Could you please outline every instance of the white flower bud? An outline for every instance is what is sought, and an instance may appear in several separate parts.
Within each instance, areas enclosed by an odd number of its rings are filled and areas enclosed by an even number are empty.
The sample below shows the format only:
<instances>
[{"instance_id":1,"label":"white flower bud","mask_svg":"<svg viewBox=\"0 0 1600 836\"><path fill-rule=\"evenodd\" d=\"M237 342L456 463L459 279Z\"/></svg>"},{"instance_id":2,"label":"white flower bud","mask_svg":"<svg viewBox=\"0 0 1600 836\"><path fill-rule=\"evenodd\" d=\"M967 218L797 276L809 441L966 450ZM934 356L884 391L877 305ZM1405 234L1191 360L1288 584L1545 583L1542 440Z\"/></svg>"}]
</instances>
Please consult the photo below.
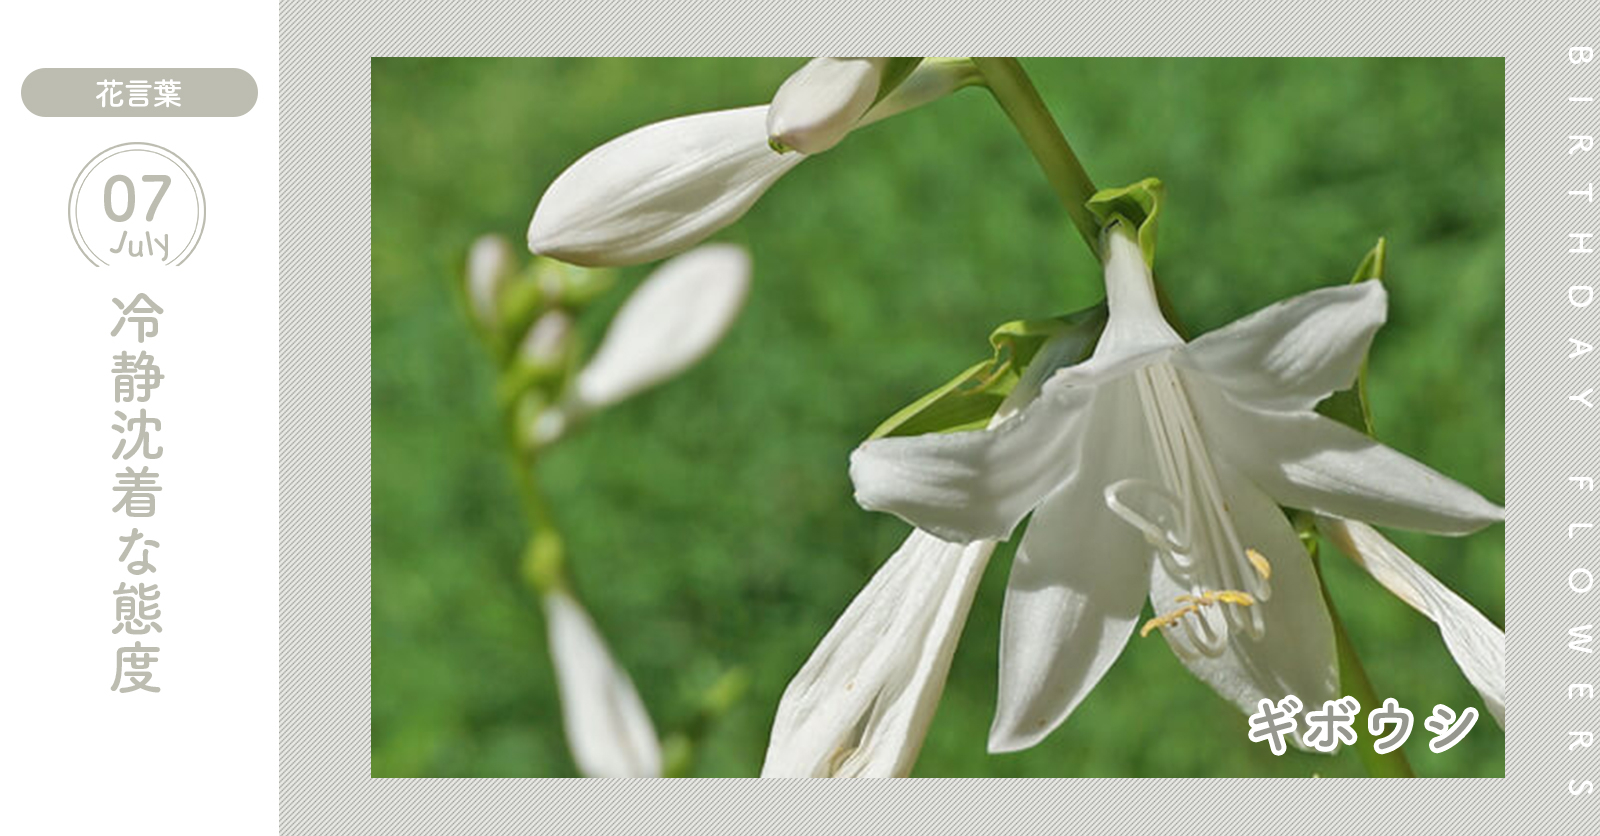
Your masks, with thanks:
<instances>
[{"instance_id":1,"label":"white flower bud","mask_svg":"<svg viewBox=\"0 0 1600 836\"><path fill-rule=\"evenodd\" d=\"M805 157L799 154L777 154L766 142L766 105L696 114L648 125L605 143L579 159L555 180L539 201L529 228L528 243L534 253L585 266L616 266L647 262L679 253L740 218L775 181Z\"/></svg>"},{"instance_id":2,"label":"white flower bud","mask_svg":"<svg viewBox=\"0 0 1600 836\"><path fill-rule=\"evenodd\" d=\"M502 288L515 269L513 251L507 239L497 235L486 235L475 240L469 251L466 269L467 292L473 310L480 322L487 326L495 325L497 317L497 299Z\"/></svg>"},{"instance_id":3,"label":"white flower bud","mask_svg":"<svg viewBox=\"0 0 1600 836\"><path fill-rule=\"evenodd\" d=\"M544 595L550 649L560 692L566 738L578 770L586 777L605 778L661 777L662 764L660 745L648 714L630 678L611 655L591 618L571 596L558 588Z\"/></svg>"},{"instance_id":4,"label":"white flower bud","mask_svg":"<svg viewBox=\"0 0 1600 836\"><path fill-rule=\"evenodd\" d=\"M522 343L520 353L525 359L539 366L553 366L561 360L572 331L572 317L564 311L557 309L542 314L529 329Z\"/></svg>"},{"instance_id":5,"label":"white flower bud","mask_svg":"<svg viewBox=\"0 0 1600 836\"><path fill-rule=\"evenodd\" d=\"M661 259L686 250L739 219L776 180L807 157L805 148L827 149L850 130L927 103L978 80L978 73L966 59L927 58L894 91L873 106L884 59L816 59L820 62L844 62L844 66L809 64L785 83L774 106L784 111L778 126L794 151L778 154L768 143L768 105L696 114L647 125L594 148L561 173L542 196L528 229L528 245L534 253L581 266L623 266ZM822 73L860 76L841 85L816 80ZM842 89L849 95L830 104L828 100Z\"/></svg>"},{"instance_id":6,"label":"white flower bud","mask_svg":"<svg viewBox=\"0 0 1600 836\"><path fill-rule=\"evenodd\" d=\"M769 141L777 148L815 154L828 150L840 141L857 125L876 99L888 58L842 58L821 57L813 59L789 77L779 88L772 101L766 123Z\"/></svg>"},{"instance_id":7,"label":"white flower bud","mask_svg":"<svg viewBox=\"0 0 1600 836\"><path fill-rule=\"evenodd\" d=\"M718 244L703 246L668 261L646 278L617 312L593 358L575 379L573 397L580 408L593 410L617 402L677 374L707 354L733 323L747 295L750 275L750 258L739 246Z\"/></svg>"}]
</instances>

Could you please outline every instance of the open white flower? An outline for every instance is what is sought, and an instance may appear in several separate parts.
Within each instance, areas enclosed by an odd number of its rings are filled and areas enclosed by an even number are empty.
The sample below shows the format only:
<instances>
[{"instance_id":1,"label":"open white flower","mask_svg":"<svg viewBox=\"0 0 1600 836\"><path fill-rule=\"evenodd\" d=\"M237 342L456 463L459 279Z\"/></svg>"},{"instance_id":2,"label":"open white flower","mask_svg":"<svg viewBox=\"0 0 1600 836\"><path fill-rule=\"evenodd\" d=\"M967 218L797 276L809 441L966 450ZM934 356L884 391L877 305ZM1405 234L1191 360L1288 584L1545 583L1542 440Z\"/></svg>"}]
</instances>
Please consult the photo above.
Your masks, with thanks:
<instances>
[{"instance_id":1,"label":"open white flower","mask_svg":"<svg viewBox=\"0 0 1600 836\"><path fill-rule=\"evenodd\" d=\"M975 593L996 544L992 539L964 545L948 543L920 530L914 531L853 600L785 690L774 723L761 777L905 777L911 773L933 718ZM1046 377L1056 369L1082 359L1099 330L1089 323L1067 331L1040 350L989 422L991 427L1001 425L1037 396Z\"/></svg>"},{"instance_id":2,"label":"open white flower","mask_svg":"<svg viewBox=\"0 0 1600 836\"><path fill-rule=\"evenodd\" d=\"M803 152L780 153L769 146L767 105L689 115L644 126L595 148L562 172L542 196L530 224L527 243L533 252L575 264L593 266L636 264L663 258L684 250L739 219L778 178L807 158ZM844 132L924 103L972 82L976 76L968 63L926 60L894 91L844 128ZM796 112L812 109L820 94L813 82L794 95ZM841 122L836 113L825 133L837 133ZM852 102L860 91L853 81L846 92Z\"/></svg>"},{"instance_id":3,"label":"open white flower","mask_svg":"<svg viewBox=\"0 0 1600 836\"><path fill-rule=\"evenodd\" d=\"M1370 525L1319 515L1317 527L1336 547L1392 593L1437 624L1447 648L1467 679L1480 694L1488 710L1503 728L1505 691L1505 634L1473 606L1443 584Z\"/></svg>"},{"instance_id":4,"label":"open white flower","mask_svg":"<svg viewBox=\"0 0 1600 836\"><path fill-rule=\"evenodd\" d=\"M1386 295L1378 281L1328 288L1293 297L1186 344L1160 314L1149 268L1125 223L1107 231L1106 281L1110 320L1092 358L1053 374L1039 398L1013 419L989 430L867 441L852 455L851 472L862 507L891 513L956 544L1007 537L1026 515L1034 514L1011 571L1002 625L999 700L989 743L992 752L1028 748L1050 732L1080 703L1127 644L1147 595L1158 615L1151 623L1194 674L1247 713L1260 701L1295 694L1306 706L1339 696L1334 637L1311 562L1278 505L1409 529L1461 535L1502 519L1502 509L1435 471L1311 410L1321 399L1353 382L1373 334L1385 319Z\"/></svg>"},{"instance_id":5,"label":"open white flower","mask_svg":"<svg viewBox=\"0 0 1600 836\"><path fill-rule=\"evenodd\" d=\"M585 777L608 778L660 777L662 769L661 748L648 714L630 678L612 656L592 620L577 601L558 587L544 594L550 650L558 680L567 742L579 770Z\"/></svg>"},{"instance_id":6,"label":"open white flower","mask_svg":"<svg viewBox=\"0 0 1600 836\"><path fill-rule=\"evenodd\" d=\"M540 414L533 436L542 444L554 440L576 419L621 401L681 373L709 353L731 327L748 295L751 267L749 256L741 247L724 244L704 245L667 261L651 273L627 299L611 321L598 349L576 376L564 401Z\"/></svg>"}]
</instances>

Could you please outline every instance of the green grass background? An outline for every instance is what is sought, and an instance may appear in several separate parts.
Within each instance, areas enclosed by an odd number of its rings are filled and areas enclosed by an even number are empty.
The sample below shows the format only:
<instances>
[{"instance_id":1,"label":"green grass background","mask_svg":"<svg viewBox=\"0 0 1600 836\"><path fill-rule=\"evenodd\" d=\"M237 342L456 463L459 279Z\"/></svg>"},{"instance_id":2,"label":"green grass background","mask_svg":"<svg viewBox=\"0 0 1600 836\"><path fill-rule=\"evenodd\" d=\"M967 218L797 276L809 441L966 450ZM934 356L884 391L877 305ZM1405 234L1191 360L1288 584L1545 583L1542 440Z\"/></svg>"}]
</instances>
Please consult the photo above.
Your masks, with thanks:
<instances>
[{"instance_id":1,"label":"green grass background","mask_svg":"<svg viewBox=\"0 0 1600 836\"><path fill-rule=\"evenodd\" d=\"M697 750L697 776L755 775L779 694L827 628L909 529L899 521L853 504L846 455L883 417L987 354L986 335L999 322L1079 309L1103 295L1095 266L1025 149L984 91L970 90L864 130L788 174L743 221L718 236L751 249L756 273L748 306L719 350L684 376L605 413L549 455L540 470L568 542L577 587L666 734L687 724L704 689L727 667L744 667L752 685L737 706L708 729ZM492 401L493 370L454 294L467 245L490 231L520 241L542 188L587 149L640 125L681 114L764 102L800 60L378 60L372 63L372 771L374 776L571 776L541 616L515 568L526 533ZM1168 186L1158 266L1174 305L1194 332L1209 330L1283 297L1346 278L1379 235L1390 238L1390 316L1371 353L1370 394L1380 438L1499 501L1503 496L1503 61L1489 60L1033 60L1024 63L1091 173L1103 187L1158 175ZM999 551L982 584L916 774L928 776L1360 776L1356 755L1276 757L1246 739L1247 719L1187 673L1159 638L1137 639L1075 714L1040 746L1015 756L984 753L995 693L999 606L1013 547ZM1340 557L1328 559L1328 581L1379 692L1412 709L1419 720L1405 749L1420 776L1503 776L1504 735L1487 717L1451 752L1431 754L1420 722L1435 704L1480 705L1430 624ZM1458 540L1397 533L1393 539L1498 624L1503 623L1503 527ZM631 268L584 322L587 344L648 267Z\"/></svg>"}]
</instances>

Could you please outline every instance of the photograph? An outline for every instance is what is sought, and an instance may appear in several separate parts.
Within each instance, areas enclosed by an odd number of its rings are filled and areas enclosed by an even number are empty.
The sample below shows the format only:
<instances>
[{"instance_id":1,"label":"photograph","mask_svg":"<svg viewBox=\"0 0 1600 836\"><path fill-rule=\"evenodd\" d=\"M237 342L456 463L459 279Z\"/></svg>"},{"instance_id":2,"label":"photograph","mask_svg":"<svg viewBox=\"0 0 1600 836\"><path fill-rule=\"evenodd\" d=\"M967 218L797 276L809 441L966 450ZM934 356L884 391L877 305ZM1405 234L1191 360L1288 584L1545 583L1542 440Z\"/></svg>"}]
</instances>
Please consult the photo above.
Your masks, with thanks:
<instances>
[{"instance_id":1,"label":"photograph","mask_svg":"<svg viewBox=\"0 0 1600 836\"><path fill-rule=\"evenodd\" d=\"M372 778L785 777L1505 778L1507 70L1504 58L375 58L370 58L371 406L370 772Z\"/></svg>"}]
</instances>

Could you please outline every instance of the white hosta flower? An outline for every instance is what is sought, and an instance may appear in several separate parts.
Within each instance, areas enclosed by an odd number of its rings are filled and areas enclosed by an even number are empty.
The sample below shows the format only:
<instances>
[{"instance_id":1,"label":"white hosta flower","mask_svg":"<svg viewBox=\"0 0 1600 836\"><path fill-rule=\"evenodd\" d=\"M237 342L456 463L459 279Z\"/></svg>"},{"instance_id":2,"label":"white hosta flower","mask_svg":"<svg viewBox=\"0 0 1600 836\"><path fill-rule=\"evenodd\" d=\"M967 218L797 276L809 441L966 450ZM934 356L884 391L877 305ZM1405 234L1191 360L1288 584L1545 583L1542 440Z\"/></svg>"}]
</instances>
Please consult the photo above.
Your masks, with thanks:
<instances>
[{"instance_id":1,"label":"white hosta flower","mask_svg":"<svg viewBox=\"0 0 1600 836\"><path fill-rule=\"evenodd\" d=\"M474 313L482 324L491 326L496 322L498 296L506 281L515 270L515 264L512 247L504 237L495 235L485 235L475 240L469 251L466 271L467 291Z\"/></svg>"},{"instance_id":2,"label":"white hosta flower","mask_svg":"<svg viewBox=\"0 0 1600 836\"><path fill-rule=\"evenodd\" d=\"M1312 410L1316 403L1354 380L1373 334L1385 319L1386 295L1377 281L1324 289L1291 298L1186 344L1160 315L1150 271L1124 223L1108 232L1106 268L1109 322L1091 359L1054 373L1037 399L1012 420L990 430L868 441L852 455L851 473L864 508L889 511L945 539L960 543L1007 537L1025 515L1034 514L1013 565L1002 622L1000 692L989 748L1003 752L1031 746L1062 722L1099 680L1133 634L1146 595L1158 615L1145 629L1157 629L1194 674L1247 713L1261 700L1293 695L1311 707L1338 696L1334 637L1312 565L1278 505L1417 530L1459 535L1503 519L1503 510L1447 477Z\"/></svg>"},{"instance_id":3,"label":"white hosta flower","mask_svg":"<svg viewBox=\"0 0 1600 836\"><path fill-rule=\"evenodd\" d=\"M1505 690L1504 664L1505 648L1504 633L1474 607L1435 578L1379 532L1364 523L1320 516L1316 519L1318 528L1337 548L1374 577L1384 587L1438 625L1447 648L1468 680L1480 694L1488 710L1503 727Z\"/></svg>"},{"instance_id":4,"label":"white hosta flower","mask_svg":"<svg viewBox=\"0 0 1600 836\"><path fill-rule=\"evenodd\" d=\"M660 745L645 707L626 672L617 664L588 614L570 595L558 588L544 595L550 648L560 690L566 739L579 770L585 777L606 778L661 777L662 763Z\"/></svg>"},{"instance_id":5,"label":"white hosta flower","mask_svg":"<svg viewBox=\"0 0 1600 836\"><path fill-rule=\"evenodd\" d=\"M821 57L813 59L785 80L773 98L767 117L768 140L778 148L816 155L831 148L848 134L863 117L876 99L889 57L842 58Z\"/></svg>"},{"instance_id":6,"label":"white hosta flower","mask_svg":"<svg viewBox=\"0 0 1600 836\"><path fill-rule=\"evenodd\" d=\"M562 172L542 196L530 224L527 241L532 252L584 266L628 265L660 259L685 250L739 219L778 178L807 158L804 153L779 153L768 145L768 105L688 115L642 127L595 148ZM972 72L948 62L924 62L896 91L873 107L858 123L864 124L930 100L930 94L972 82Z\"/></svg>"},{"instance_id":7,"label":"white hosta flower","mask_svg":"<svg viewBox=\"0 0 1600 836\"><path fill-rule=\"evenodd\" d=\"M976 589L997 542L989 540L963 545L947 543L921 530L914 531L855 598L786 689L777 711L762 777L905 777L911 773L934 715ZM989 423L998 427L1036 397L1045 378L1056 369L1081 357L1094 338L1094 328L1084 328L1058 339L1040 351Z\"/></svg>"}]
</instances>

